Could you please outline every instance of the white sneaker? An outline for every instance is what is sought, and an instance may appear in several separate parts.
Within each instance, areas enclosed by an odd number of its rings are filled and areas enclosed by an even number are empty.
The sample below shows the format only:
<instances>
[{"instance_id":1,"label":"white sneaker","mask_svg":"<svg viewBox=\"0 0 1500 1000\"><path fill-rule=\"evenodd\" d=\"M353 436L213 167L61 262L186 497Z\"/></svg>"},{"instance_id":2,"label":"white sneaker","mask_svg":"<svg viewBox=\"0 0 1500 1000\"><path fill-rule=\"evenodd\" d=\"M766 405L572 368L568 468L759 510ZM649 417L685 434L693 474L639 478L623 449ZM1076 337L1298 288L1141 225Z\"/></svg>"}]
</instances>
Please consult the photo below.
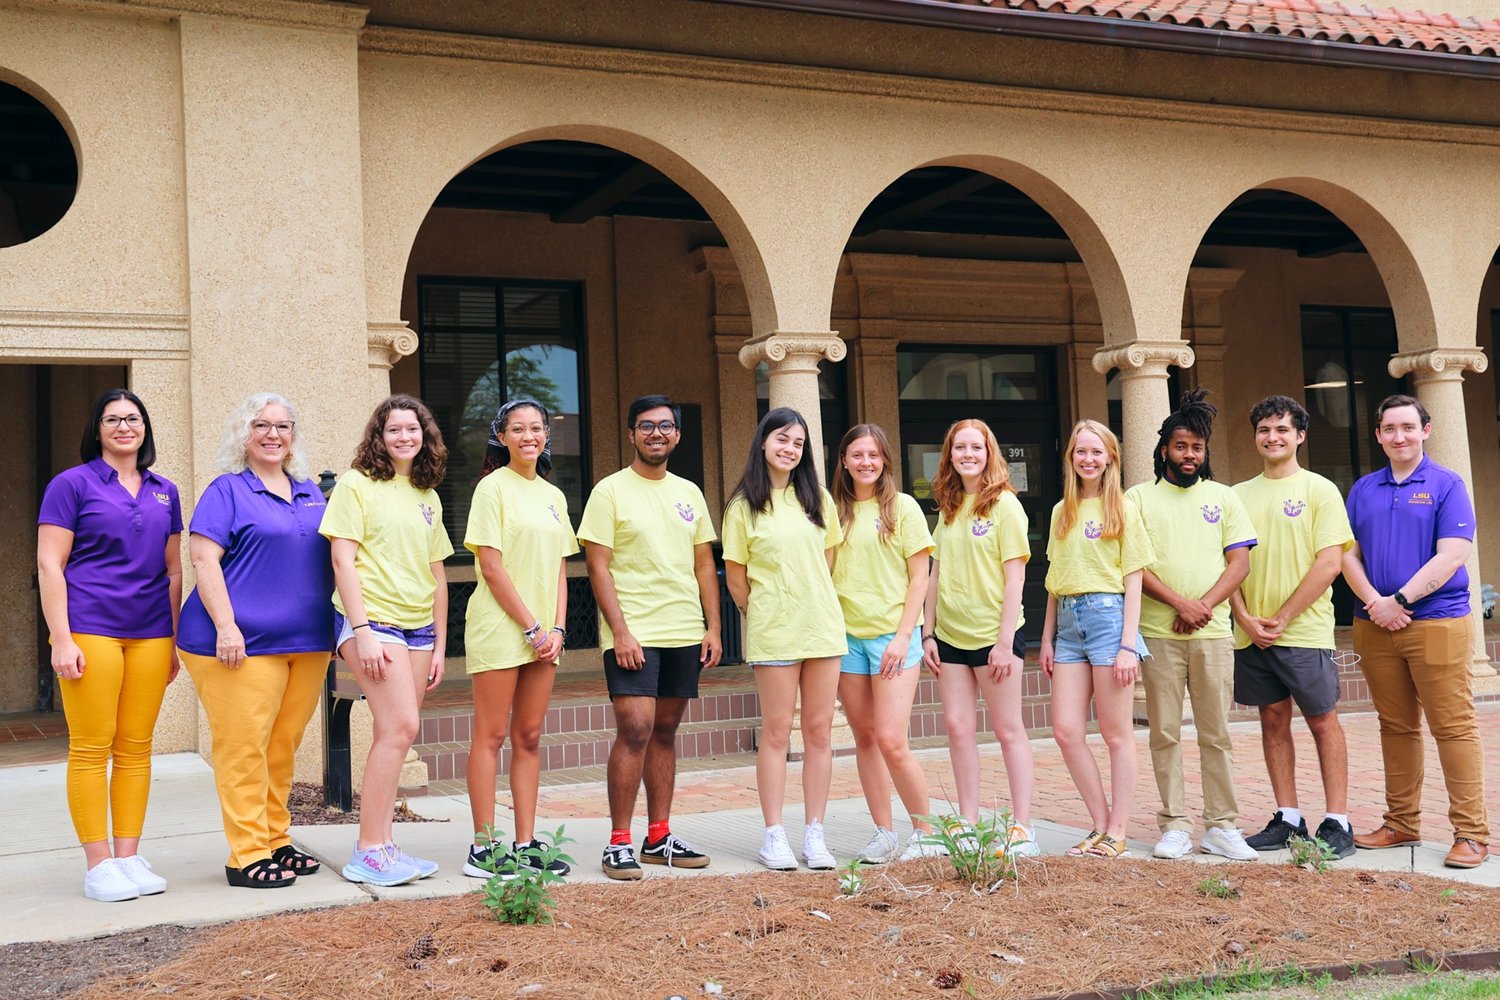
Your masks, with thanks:
<instances>
[{"instance_id":1,"label":"white sneaker","mask_svg":"<svg viewBox=\"0 0 1500 1000\"><path fill-rule=\"evenodd\" d=\"M933 835L917 830L913 830L898 860L904 862L921 858L942 857L948 856L948 851L940 839Z\"/></svg>"},{"instance_id":2,"label":"white sneaker","mask_svg":"<svg viewBox=\"0 0 1500 1000\"><path fill-rule=\"evenodd\" d=\"M162 893L167 887L167 880L155 874L150 863L138 855L115 859L116 866L136 887L141 896Z\"/></svg>"},{"instance_id":3,"label":"white sneaker","mask_svg":"<svg viewBox=\"0 0 1500 1000\"><path fill-rule=\"evenodd\" d=\"M783 826L777 825L766 829L764 843L759 855L760 862L769 869L781 871L794 871L798 867L796 859L791 849Z\"/></svg>"},{"instance_id":4,"label":"white sneaker","mask_svg":"<svg viewBox=\"0 0 1500 1000\"><path fill-rule=\"evenodd\" d=\"M1164 832L1152 851L1154 858L1174 860L1183 858L1192 851L1193 846L1191 837L1188 832L1177 829L1172 829ZM1206 837L1204 850L1208 850Z\"/></svg>"},{"instance_id":5,"label":"white sneaker","mask_svg":"<svg viewBox=\"0 0 1500 1000\"><path fill-rule=\"evenodd\" d=\"M807 825L804 832L802 858L809 868L815 870L834 870L837 866L837 861L826 846L822 823L814 822Z\"/></svg>"},{"instance_id":6,"label":"white sneaker","mask_svg":"<svg viewBox=\"0 0 1500 1000\"><path fill-rule=\"evenodd\" d=\"M1244 836L1238 828L1210 828L1205 834L1200 844L1201 850L1205 853L1222 856L1239 861L1249 861L1257 859L1258 853L1247 844Z\"/></svg>"},{"instance_id":7,"label":"white sneaker","mask_svg":"<svg viewBox=\"0 0 1500 1000\"><path fill-rule=\"evenodd\" d=\"M115 858L107 858L86 872L84 883L84 894L87 898L98 901L113 902L137 898L141 891L119 866Z\"/></svg>"},{"instance_id":8,"label":"white sneaker","mask_svg":"<svg viewBox=\"0 0 1500 1000\"><path fill-rule=\"evenodd\" d=\"M1033 830L1027 828L1020 824L1012 824L1007 831L1007 845L1004 851L1012 857L1037 857L1042 853L1035 839Z\"/></svg>"},{"instance_id":9,"label":"white sneaker","mask_svg":"<svg viewBox=\"0 0 1500 1000\"><path fill-rule=\"evenodd\" d=\"M877 827L869 842L857 855L859 861L866 864L883 864L896 860L901 852L899 841L891 830Z\"/></svg>"}]
</instances>

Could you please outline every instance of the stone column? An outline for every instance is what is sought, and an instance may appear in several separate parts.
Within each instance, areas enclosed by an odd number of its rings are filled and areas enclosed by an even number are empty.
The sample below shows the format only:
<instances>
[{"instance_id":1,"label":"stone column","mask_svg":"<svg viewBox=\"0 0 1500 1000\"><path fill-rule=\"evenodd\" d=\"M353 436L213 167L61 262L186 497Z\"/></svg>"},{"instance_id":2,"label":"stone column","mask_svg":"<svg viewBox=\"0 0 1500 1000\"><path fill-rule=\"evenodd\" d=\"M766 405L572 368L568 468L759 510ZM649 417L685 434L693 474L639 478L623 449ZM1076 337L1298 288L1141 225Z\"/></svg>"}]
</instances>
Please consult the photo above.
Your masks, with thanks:
<instances>
[{"instance_id":1,"label":"stone column","mask_svg":"<svg viewBox=\"0 0 1500 1000\"><path fill-rule=\"evenodd\" d=\"M414 354L418 346L418 339L405 320L389 321L371 321L367 324L368 336L368 355L370 406L372 408L391 393L390 370L400 358Z\"/></svg>"},{"instance_id":2,"label":"stone column","mask_svg":"<svg viewBox=\"0 0 1500 1000\"><path fill-rule=\"evenodd\" d=\"M1106 374L1112 369L1120 369L1122 412L1122 474L1125 488L1153 477L1153 451L1161 422L1170 414L1170 402L1167 389L1167 367L1172 364L1182 368L1192 367L1194 352L1185 340L1138 340L1124 344L1107 346L1094 355L1093 364L1096 371Z\"/></svg>"},{"instance_id":3,"label":"stone column","mask_svg":"<svg viewBox=\"0 0 1500 1000\"><path fill-rule=\"evenodd\" d=\"M1418 397L1432 419L1433 434L1426 444L1426 450L1436 462L1453 470L1469 485L1473 480L1462 382L1464 371L1484 372L1489 364L1482 349L1473 348L1445 348L1399 353L1391 357L1388 367L1390 374L1397 379L1411 374ZM1466 563L1470 581L1471 599L1480 626L1475 631L1475 643L1471 673L1472 680L1499 687L1496 671L1487 654L1481 615L1479 550L1476 542Z\"/></svg>"},{"instance_id":4,"label":"stone column","mask_svg":"<svg viewBox=\"0 0 1500 1000\"><path fill-rule=\"evenodd\" d=\"M809 424L808 446L814 458L820 483L825 477L817 366L823 360L840 361L846 356L847 347L835 331L796 332L788 331L773 331L766 335L750 340L739 351L739 360L747 368L753 368L763 359L769 363L770 408L790 407L800 412Z\"/></svg>"}]
</instances>

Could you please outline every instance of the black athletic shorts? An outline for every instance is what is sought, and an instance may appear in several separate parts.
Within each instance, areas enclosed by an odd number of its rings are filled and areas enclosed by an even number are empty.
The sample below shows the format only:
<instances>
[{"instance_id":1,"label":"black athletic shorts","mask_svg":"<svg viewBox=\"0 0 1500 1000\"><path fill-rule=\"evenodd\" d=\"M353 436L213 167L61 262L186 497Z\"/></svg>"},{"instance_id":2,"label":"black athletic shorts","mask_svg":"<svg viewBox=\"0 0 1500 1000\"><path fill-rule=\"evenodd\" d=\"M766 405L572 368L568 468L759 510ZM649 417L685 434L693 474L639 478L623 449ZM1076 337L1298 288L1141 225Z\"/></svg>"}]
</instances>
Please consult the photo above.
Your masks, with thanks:
<instances>
[{"instance_id":1,"label":"black athletic shorts","mask_svg":"<svg viewBox=\"0 0 1500 1000\"><path fill-rule=\"evenodd\" d=\"M964 665L975 668L988 666L988 656L993 644L974 649L964 649L954 646L935 636L938 649L940 663ZM1018 632L1013 638L1013 650L1016 657L1024 658L1026 647L1025 639Z\"/></svg>"},{"instance_id":2,"label":"black athletic shorts","mask_svg":"<svg viewBox=\"0 0 1500 1000\"><path fill-rule=\"evenodd\" d=\"M1274 646L1264 649L1251 645L1235 651L1234 672L1234 700L1244 706L1263 706L1277 703L1289 697L1294 699L1304 716L1325 715L1336 707L1339 697L1339 672L1330 650Z\"/></svg>"},{"instance_id":3,"label":"black athletic shorts","mask_svg":"<svg viewBox=\"0 0 1500 1000\"><path fill-rule=\"evenodd\" d=\"M701 644L695 643L689 646L665 648L661 647L643 647L644 663L640 670L626 670L617 665L614 649L605 650L603 658L609 696L613 698L619 696L641 696L657 698L698 698L698 679L701 672Z\"/></svg>"}]
</instances>

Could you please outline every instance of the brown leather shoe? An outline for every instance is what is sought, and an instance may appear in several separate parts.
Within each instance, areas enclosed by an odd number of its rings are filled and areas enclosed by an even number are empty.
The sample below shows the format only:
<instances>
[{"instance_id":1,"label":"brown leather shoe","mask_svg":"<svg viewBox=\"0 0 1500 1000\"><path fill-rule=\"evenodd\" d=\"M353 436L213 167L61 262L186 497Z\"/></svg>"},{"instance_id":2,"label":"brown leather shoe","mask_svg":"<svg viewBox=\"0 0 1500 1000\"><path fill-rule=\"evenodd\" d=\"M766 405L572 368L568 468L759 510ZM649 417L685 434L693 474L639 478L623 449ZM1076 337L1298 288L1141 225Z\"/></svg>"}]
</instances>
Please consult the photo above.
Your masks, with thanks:
<instances>
[{"instance_id":1,"label":"brown leather shoe","mask_svg":"<svg viewBox=\"0 0 1500 1000\"><path fill-rule=\"evenodd\" d=\"M1447 867L1470 869L1479 867L1484 861L1488 853L1488 846L1471 839L1460 837L1455 840L1454 846L1445 858L1444 863Z\"/></svg>"},{"instance_id":2,"label":"brown leather shoe","mask_svg":"<svg viewBox=\"0 0 1500 1000\"><path fill-rule=\"evenodd\" d=\"M1366 834L1355 835L1354 842L1358 848L1370 850L1384 849L1420 843L1422 839L1418 836L1401 833L1386 823L1376 830Z\"/></svg>"}]
</instances>

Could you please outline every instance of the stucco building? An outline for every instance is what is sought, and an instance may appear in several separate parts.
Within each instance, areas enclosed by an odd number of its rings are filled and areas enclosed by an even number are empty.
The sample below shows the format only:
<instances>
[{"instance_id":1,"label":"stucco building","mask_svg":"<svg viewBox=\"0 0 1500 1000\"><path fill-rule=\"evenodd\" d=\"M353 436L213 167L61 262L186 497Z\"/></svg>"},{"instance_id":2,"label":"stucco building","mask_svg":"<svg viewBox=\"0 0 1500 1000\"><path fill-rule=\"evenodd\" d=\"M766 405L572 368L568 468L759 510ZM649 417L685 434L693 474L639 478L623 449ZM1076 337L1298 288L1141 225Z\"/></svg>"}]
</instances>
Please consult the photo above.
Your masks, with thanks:
<instances>
[{"instance_id":1,"label":"stucco building","mask_svg":"<svg viewBox=\"0 0 1500 1000\"><path fill-rule=\"evenodd\" d=\"M719 506L738 475L758 410L783 403L804 410L824 448L854 421L875 420L893 432L906 486L922 497L947 422L971 414L992 422L1014 466L1040 562L1067 426L1080 416L1110 420L1124 435L1128 481L1148 476L1155 428L1180 388L1206 384L1223 411L1213 445L1219 478L1233 483L1259 470L1245 414L1272 391L1303 398L1316 418L1305 463L1346 486L1382 461L1369 429L1372 406L1387 391L1414 390L1435 416L1430 452L1472 482L1484 525L1500 515L1496 371L1487 365L1500 322L1500 0L1461 0L1449 16L1292 0L1078 2L897 0L598 0L585 4L393 0L0 0L0 398L20 459L3 482L0 626L0 712L34 711L50 683L31 560L39 489L72 455L89 399L108 385L127 383L152 407L163 471L191 498L208 483L223 415L248 392L274 388L297 401L316 468L344 469L370 406L393 388L422 394L437 410L455 455L444 497L456 537L482 454L483 431L502 393L536 392L558 404L557 477L577 517L590 486L624 462L623 411L634 395L661 390L688 404L689 429L676 463ZM205 746L188 677L170 690L157 735L162 751ZM1482 529L1470 573L1479 582L1500 568L1500 534ZM597 668L582 627L564 667ZM1497 685L1486 648L1475 647L1476 685ZM449 569L460 599L474 568L457 558Z\"/></svg>"}]
</instances>

